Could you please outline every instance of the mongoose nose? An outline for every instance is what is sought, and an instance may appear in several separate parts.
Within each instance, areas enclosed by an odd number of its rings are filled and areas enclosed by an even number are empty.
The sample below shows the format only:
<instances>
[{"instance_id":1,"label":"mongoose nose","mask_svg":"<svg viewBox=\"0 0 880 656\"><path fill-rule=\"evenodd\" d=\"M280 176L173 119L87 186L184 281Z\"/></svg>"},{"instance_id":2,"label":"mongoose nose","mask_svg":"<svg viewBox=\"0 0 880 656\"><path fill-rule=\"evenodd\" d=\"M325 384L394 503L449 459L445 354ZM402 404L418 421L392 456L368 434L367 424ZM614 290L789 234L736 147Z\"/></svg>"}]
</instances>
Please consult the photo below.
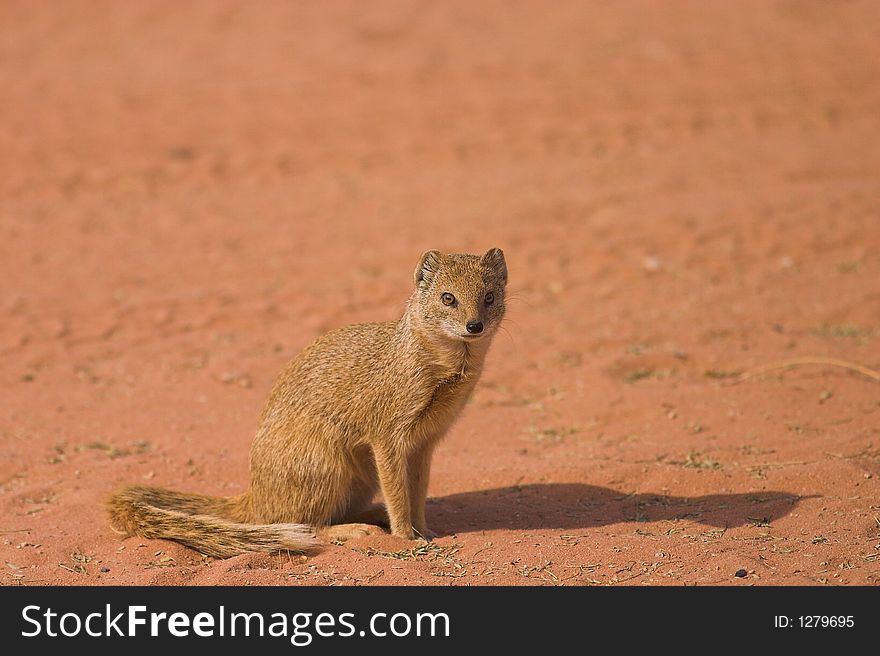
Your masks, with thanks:
<instances>
[{"instance_id":1,"label":"mongoose nose","mask_svg":"<svg viewBox=\"0 0 880 656\"><path fill-rule=\"evenodd\" d=\"M466 330L467 328L468 333L475 334L480 334L483 330L483 323L476 321L468 321L466 325Z\"/></svg>"}]
</instances>

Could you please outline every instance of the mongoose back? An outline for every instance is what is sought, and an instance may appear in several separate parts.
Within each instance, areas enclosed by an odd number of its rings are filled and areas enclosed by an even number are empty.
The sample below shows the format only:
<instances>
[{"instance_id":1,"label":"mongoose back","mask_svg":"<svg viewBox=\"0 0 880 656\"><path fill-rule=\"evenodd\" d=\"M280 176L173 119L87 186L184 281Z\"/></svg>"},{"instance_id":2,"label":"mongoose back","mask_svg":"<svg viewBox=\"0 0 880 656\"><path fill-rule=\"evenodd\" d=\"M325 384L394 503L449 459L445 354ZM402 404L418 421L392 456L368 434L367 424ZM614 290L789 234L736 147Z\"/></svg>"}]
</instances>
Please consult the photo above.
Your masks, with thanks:
<instances>
[{"instance_id":1,"label":"mongoose back","mask_svg":"<svg viewBox=\"0 0 880 656\"><path fill-rule=\"evenodd\" d=\"M175 540L211 556L228 557L250 551L313 551L324 541L341 541L379 530L375 524L389 525L392 534L410 539L431 538L424 516L432 451L460 412L478 380L491 341L504 315L507 269L503 252L495 247L482 255L444 254L434 249L423 254L414 272L414 290L399 322L355 324L324 334L296 356L280 374L266 402L250 454L250 485L245 493L230 497L211 497L140 486L126 487L112 495L107 504L112 526L123 534ZM384 497L384 507L371 504L378 489Z\"/></svg>"}]
</instances>

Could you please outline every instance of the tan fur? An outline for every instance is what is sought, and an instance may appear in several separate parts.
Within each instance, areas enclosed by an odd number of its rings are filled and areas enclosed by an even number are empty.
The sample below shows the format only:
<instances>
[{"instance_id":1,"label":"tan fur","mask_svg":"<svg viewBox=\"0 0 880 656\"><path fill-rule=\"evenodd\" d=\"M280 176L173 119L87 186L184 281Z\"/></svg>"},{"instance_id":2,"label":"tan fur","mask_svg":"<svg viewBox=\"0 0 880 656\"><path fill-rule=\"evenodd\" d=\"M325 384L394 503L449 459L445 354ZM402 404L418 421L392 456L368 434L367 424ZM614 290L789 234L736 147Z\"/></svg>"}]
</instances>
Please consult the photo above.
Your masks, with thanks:
<instances>
[{"instance_id":1,"label":"tan fur","mask_svg":"<svg viewBox=\"0 0 880 656\"><path fill-rule=\"evenodd\" d=\"M381 489L392 534L406 538L431 538L424 516L432 451L463 408L481 373L488 346L503 317L507 270L501 249L491 249L483 257L426 251L415 270L415 287L402 318L398 322L351 325L325 334L301 352L281 373L267 400L251 450L249 490L237 497L217 498L144 487L129 487L118 492L107 502L112 526L122 533L177 540L206 554L225 557L249 551L311 551L322 541L340 541L371 532L378 518L371 499ZM485 330L477 336L468 335L467 321L482 321ZM444 292L456 297L451 305L442 302ZM495 301L488 305L486 294L492 292Z\"/></svg>"}]
</instances>

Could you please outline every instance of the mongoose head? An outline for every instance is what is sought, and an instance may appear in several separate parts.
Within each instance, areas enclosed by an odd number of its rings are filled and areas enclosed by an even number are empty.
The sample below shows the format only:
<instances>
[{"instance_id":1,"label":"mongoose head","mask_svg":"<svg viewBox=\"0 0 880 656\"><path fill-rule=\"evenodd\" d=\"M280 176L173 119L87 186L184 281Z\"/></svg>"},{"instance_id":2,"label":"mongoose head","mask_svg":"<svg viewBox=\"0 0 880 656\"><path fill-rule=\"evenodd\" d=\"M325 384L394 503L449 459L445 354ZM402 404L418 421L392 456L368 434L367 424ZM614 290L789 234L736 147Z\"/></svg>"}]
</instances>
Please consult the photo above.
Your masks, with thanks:
<instances>
[{"instance_id":1,"label":"mongoose head","mask_svg":"<svg viewBox=\"0 0 880 656\"><path fill-rule=\"evenodd\" d=\"M458 254L444 254L436 250L427 251L422 255L414 274L416 288L410 306L412 317L422 329L434 332L439 331L448 338L465 342L491 337L499 326L505 310L505 292L507 281L507 269L503 252L497 248L492 248L482 256Z\"/></svg>"}]
</instances>

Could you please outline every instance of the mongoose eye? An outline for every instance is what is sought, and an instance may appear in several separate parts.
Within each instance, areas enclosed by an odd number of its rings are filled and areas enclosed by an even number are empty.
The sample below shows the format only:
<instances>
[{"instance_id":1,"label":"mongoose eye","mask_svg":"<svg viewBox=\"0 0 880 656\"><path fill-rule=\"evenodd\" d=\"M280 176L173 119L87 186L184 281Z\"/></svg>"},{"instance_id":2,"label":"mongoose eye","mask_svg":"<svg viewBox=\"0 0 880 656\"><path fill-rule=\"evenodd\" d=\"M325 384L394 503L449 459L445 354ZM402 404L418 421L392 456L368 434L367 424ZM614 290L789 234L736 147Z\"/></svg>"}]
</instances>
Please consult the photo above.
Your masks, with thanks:
<instances>
[{"instance_id":1,"label":"mongoose eye","mask_svg":"<svg viewBox=\"0 0 880 656\"><path fill-rule=\"evenodd\" d=\"M493 292L488 292L490 293L487 293L484 300L486 305L490 305L494 302L495 298Z\"/></svg>"},{"instance_id":2,"label":"mongoose eye","mask_svg":"<svg viewBox=\"0 0 880 656\"><path fill-rule=\"evenodd\" d=\"M453 304L456 300L454 295L450 293L446 292L441 295L441 300L443 304L449 306Z\"/></svg>"}]
</instances>

